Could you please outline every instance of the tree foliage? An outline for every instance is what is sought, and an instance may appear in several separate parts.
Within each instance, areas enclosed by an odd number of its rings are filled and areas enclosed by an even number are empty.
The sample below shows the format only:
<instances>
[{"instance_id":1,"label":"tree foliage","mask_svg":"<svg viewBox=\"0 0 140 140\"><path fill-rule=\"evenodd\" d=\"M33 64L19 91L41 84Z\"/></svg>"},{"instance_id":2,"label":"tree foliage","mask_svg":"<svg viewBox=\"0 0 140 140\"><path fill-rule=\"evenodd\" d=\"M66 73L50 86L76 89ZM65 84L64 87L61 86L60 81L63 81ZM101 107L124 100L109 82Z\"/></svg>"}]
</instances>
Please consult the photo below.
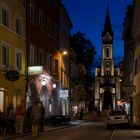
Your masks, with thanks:
<instances>
[{"instance_id":1,"label":"tree foliage","mask_svg":"<svg viewBox=\"0 0 140 140\"><path fill-rule=\"evenodd\" d=\"M87 74L91 74L91 73L93 66L94 61L94 57L96 53L95 49L95 45L94 47L92 43L88 38L86 38L84 33L78 32L74 34L73 35L71 38L70 43L70 47L76 52L78 61L82 64L83 64L87 72Z\"/></svg>"}]
</instances>

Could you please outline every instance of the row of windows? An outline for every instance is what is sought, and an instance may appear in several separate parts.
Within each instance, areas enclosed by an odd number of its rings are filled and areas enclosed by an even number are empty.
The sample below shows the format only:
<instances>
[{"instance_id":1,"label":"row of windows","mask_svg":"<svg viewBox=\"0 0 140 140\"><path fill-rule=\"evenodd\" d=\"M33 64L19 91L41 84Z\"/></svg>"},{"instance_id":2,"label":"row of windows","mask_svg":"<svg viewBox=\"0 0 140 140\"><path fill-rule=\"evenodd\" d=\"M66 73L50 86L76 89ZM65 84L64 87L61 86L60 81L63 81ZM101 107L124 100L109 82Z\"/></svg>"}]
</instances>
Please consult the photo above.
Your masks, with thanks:
<instances>
[{"instance_id":1,"label":"row of windows","mask_svg":"<svg viewBox=\"0 0 140 140\"><path fill-rule=\"evenodd\" d=\"M45 14L41 9L37 9L34 4L30 4L30 20L33 24L38 25L41 30L46 31L56 39L58 39L58 29L57 25L53 23L49 17L45 15Z\"/></svg>"},{"instance_id":2,"label":"row of windows","mask_svg":"<svg viewBox=\"0 0 140 140\"><path fill-rule=\"evenodd\" d=\"M39 65L43 65L43 66L47 67L50 72L55 72L53 73L58 74L58 59L53 57L51 54L47 53L44 53L46 52L42 49L39 49L39 56L38 54L39 58L38 61ZM36 60L35 56L37 56L37 51L33 45L30 46L29 64L31 65L35 65L37 60Z\"/></svg>"},{"instance_id":3,"label":"row of windows","mask_svg":"<svg viewBox=\"0 0 140 140\"><path fill-rule=\"evenodd\" d=\"M3 3L2 4L2 8L1 6L2 11L1 12L1 18L2 16L1 20L3 21L1 21L2 25L7 26L5 27L10 28L10 20L11 16L10 9L8 6ZM23 20L21 16L20 15L16 15L15 18L15 32L20 35L23 35Z\"/></svg>"},{"instance_id":4,"label":"row of windows","mask_svg":"<svg viewBox=\"0 0 140 140\"><path fill-rule=\"evenodd\" d=\"M4 42L2 42L1 45L1 61L2 67L10 67L11 53L11 47L8 43ZM20 70L21 72L22 70L22 60L23 54L22 56L22 51L18 49L16 49L15 52L15 65L16 69Z\"/></svg>"}]
</instances>

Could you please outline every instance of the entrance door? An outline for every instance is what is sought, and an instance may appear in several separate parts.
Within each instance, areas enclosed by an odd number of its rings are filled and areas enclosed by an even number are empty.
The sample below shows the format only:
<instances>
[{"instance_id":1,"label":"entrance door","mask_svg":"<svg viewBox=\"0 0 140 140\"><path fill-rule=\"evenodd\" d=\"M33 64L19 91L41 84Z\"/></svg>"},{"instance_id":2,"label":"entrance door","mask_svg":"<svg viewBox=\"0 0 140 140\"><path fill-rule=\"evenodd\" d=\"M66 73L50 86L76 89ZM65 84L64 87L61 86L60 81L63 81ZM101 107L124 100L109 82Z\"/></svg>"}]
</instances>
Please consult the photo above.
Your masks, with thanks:
<instances>
[{"instance_id":1,"label":"entrance door","mask_svg":"<svg viewBox=\"0 0 140 140\"><path fill-rule=\"evenodd\" d=\"M110 91L105 91L104 94L104 110L107 110L112 109L113 105L112 104L112 95Z\"/></svg>"}]
</instances>

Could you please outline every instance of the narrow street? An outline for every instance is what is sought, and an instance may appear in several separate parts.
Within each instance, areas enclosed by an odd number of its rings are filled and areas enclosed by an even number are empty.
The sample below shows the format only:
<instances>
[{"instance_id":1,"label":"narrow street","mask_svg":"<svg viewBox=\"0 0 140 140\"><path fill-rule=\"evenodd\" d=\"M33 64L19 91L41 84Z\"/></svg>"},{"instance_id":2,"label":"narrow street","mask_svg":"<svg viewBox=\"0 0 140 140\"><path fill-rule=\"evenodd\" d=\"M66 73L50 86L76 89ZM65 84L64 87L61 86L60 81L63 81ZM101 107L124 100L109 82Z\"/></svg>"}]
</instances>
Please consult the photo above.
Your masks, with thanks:
<instances>
[{"instance_id":1,"label":"narrow street","mask_svg":"<svg viewBox=\"0 0 140 140\"><path fill-rule=\"evenodd\" d=\"M19 138L15 138L15 140L17 139L24 140L36 139L43 140L47 139L54 140L95 140L93 139L98 140L136 140L140 139L140 130L136 130L128 128L116 128L108 130L107 131L105 121L96 121L92 122L87 122L76 126L63 129L51 131L49 131L45 133L35 137L36 136L30 136L32 135L20 137Z\"/></svg>"}]
</instances>

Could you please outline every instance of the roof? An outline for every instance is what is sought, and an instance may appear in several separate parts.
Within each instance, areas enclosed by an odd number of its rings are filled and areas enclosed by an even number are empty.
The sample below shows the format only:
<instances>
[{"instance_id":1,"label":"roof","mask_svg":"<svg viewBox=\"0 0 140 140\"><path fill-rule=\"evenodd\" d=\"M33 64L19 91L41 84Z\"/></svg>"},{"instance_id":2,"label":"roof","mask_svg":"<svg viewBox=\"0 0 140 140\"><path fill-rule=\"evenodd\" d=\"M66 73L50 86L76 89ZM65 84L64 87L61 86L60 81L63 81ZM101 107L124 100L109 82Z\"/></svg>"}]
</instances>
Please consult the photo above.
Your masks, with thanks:
<instances>
[{"instance_id":1,"label":"roof","mask_svg":"<svg viewBox=\"0 0 140 140\"><path fill-rule=\"evenodd\" d=\"M104 29L102 33L102 37L106 35L107 31L109 34L109 35L113 37L113 33L111 25L110 17L109 12L109 8L107 6L106 19L105 20Z\"/></svg>"}]
</instances>

